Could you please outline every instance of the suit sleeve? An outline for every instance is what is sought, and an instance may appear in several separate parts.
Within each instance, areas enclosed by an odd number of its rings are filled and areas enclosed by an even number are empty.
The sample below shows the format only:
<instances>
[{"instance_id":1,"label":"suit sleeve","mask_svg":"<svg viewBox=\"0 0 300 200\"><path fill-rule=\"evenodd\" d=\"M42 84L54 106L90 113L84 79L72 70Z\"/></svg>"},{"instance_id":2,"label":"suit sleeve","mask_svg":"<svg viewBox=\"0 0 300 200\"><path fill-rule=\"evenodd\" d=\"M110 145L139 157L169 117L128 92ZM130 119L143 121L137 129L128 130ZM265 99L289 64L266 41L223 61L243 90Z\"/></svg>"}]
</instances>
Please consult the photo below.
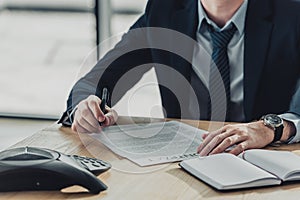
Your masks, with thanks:
<instances>
[{"instance_id":1,"label":"suit sleeve","mask_svg":"<svg viewBox=\"0 0 300 200\"><path fill-rule=\"evenodd\" d=\"M146 32L143 28L149 26L148 21L148 16L151 9L151 0L150 0L147 5L145 13L139 18L126 34L123 35L121 41L110 51L85 75L76 82L69 95L67 102L67 109L59 121L64 125L69 126L73 123L70 114L79 102L91 95L101 96L101 89L106 86L114 98L109 102L109 106L116 104L119 99L132 87L140 80L144 73L150 70L152 66L149 64L152 60L151 54L151 50L143 47L147 46L147 39ZM118 87L117 92L112 92L117 89L115 88L121 78L124 74L129 74L129 76L126 80L122 82L122 87ZM138 70L133 70L134 68L140 66Z\"/></svg>"},{"instance_id":2,"label":"suit sleeve","mask_svg":"<svg viewBox=\"0 0 300 200\"><path fill-rule=\"evenodd\" d=\"M299 70L298 77L299 77L298 80L295 91L294 95L293 95L289 110L287 113L281 115L282 118L293 123L295 125L296 131L296 135L293 137L289 139L288 143L296 143L300 142L300 72ZM300 34L300 27L299 23L300 21L300 17L298 17L297 22L298 20L297 27L297 33L298 37L299 38ZM300 61L300 38L299 40L298 38L297 44L298 44L298 58Z\"/></svg>"}]
</instances>

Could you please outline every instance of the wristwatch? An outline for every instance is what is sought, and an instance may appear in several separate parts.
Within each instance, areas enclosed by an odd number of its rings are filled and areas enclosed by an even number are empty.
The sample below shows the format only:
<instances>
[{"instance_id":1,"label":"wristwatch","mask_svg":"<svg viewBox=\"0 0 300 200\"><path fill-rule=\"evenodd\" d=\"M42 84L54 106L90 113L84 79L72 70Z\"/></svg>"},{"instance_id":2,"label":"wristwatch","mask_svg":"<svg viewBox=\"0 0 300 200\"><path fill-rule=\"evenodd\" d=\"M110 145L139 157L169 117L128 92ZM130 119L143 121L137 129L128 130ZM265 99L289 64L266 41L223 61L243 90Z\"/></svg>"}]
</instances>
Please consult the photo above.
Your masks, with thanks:
<instances>
[{"instance_id":1,"label":"wristwatch","mask_svg":"<svg viewBox=\"0 0 300 200\"><path fill-rule=\"evenodd\" d=\"M275 114L268 114L261 117L261 120L263 120L264 125L274 130L274 138L272 142L276 142L280 140L282 136L284 127L283 124L283 119L279 116Z\"/></svg>"}]
</instances>

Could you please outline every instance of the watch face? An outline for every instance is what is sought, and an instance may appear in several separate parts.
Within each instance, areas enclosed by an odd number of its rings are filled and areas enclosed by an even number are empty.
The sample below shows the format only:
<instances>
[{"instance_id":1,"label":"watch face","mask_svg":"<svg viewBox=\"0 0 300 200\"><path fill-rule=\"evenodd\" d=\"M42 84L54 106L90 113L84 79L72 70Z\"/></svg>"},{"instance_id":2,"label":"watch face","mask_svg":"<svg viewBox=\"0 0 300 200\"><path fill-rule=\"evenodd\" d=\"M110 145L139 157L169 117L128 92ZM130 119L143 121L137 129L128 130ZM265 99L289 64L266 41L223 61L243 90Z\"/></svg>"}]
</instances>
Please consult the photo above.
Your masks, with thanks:
<instances>
[{"instance_id":1,"label":"watch face","mask_svg":"<svg viewBox=\"0 0 300 200\"><path fill-rule=\"evenodd\" d=\"M275 127L277 127L281 125L283 123L282 118L281 118L278 116L274 114L269 114L265 116L265 120L271 125Z\"/></svg>"}]
</instances>

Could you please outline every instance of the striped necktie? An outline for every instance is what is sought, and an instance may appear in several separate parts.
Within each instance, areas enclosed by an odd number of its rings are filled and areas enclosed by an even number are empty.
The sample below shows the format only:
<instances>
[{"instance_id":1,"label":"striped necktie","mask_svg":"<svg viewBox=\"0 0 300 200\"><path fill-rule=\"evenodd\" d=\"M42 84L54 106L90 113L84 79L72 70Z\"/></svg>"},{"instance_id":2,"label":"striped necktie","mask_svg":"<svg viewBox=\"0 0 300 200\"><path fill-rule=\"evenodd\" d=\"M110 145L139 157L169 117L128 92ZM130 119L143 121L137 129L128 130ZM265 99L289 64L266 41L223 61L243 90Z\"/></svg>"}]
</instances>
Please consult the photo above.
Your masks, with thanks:
<instances>
[{"instance_id":1,"label":"striped necktie","mask_svg":"<svg viewBox=\"0 0 300 200\"><path fill-rule=\"evenodd\" d=\"M211 36L211 40L213 48L211 65L210 67L209 86L210 98L209 102L210 102L208 115L208 119L218 121L229 120L230 112L231 93L230 90L230 71L229 60L227 51L228 45L237 29L234 24L231 24L231 28L220 32L215 30L212 26L207 24L208 26L208 30Z\"/></svg>"}]
</instances>

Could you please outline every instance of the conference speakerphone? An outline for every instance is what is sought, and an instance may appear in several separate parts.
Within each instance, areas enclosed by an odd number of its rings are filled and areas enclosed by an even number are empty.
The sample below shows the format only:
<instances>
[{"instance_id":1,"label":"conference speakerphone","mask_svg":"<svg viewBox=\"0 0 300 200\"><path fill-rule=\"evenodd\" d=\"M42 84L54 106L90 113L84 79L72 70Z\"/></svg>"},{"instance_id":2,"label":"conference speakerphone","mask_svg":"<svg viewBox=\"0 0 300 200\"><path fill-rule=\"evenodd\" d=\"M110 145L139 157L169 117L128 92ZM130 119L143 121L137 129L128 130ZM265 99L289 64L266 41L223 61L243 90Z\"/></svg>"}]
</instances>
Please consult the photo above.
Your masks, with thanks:
<instances>
[{"instance_id":1,"label":"conference speakerphone","mask_svg":"<svg viewBox=\"0 0 300 200\"><path fill-rule=\"evenodd\" d=\"M60 190L70 186L77 185L81 186L89 190L90 193L97 194L108 188L99 178L95 177L111 168L109 163L102 160L75 155L68 155L52 150L42 148L28 147L22 147L20 148L11 149L0 152L0 192L9 191L31 191L35 190L39 191L44 190Z\"/></svg>"}]
</instances>

